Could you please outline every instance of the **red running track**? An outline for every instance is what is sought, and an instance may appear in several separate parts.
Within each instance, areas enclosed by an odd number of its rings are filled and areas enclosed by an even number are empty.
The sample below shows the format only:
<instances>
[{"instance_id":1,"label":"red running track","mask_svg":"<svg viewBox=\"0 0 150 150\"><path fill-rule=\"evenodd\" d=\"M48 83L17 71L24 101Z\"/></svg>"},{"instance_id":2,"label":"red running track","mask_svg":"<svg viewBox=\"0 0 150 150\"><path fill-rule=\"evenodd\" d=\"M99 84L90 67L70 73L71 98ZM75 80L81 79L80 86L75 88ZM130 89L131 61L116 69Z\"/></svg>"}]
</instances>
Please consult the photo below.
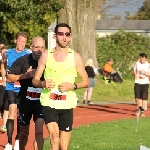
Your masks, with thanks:
<instances>
[{"instance_id":1,"label":"red running track","mask_svg":"<svg viewBox=\"0 0 150 150\"><path fill-rule=\"evenodd\" d=\"M133 104L110 104L106 105L85 106L87 105L78 106L75 110L74 108L74 119L73 128L83 125L87 125L92 123L103 122L107 122L113 120L123 119L128 118L134 118L135 116L135 112L136 106ZM31 121L30 132L28 142L26 148L26 150L32 149L33 145L34 137L34 125L33 121ZM5 145L7 144L7 135L5 132L4 134L0 133L0 150L3 150ZM48 133L46 128L44 124L44 138L48 137ZM150 111L149 109L145 112L146 116L150 116ZM16 133L16 121L15 123L15 130L13 136L13 143ZM3 124L2 119L0 119L0 127ZM150 108L150 105L147 106Z\"/></svg>"}]
</instances>

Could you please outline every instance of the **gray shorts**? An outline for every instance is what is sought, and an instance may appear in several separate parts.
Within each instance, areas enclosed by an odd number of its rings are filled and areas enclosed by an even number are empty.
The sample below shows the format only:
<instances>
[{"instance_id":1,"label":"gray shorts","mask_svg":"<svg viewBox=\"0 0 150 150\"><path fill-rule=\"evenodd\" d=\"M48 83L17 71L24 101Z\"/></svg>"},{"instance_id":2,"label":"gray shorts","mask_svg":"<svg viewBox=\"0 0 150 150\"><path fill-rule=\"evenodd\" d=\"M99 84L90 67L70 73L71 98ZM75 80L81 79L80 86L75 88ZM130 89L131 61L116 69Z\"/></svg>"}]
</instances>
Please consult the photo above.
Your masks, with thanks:
<instances>
[{"instance_id":1,"label":"gray shorts","mask_svg":"<svg viewBox=\"0 0 150 150\"><path fill-rule=\"evenodd\" d=\"M90 82L90 86L88 87L95 87L95 82L94 78L89 78Z\"/></svg>"}]
</instances>

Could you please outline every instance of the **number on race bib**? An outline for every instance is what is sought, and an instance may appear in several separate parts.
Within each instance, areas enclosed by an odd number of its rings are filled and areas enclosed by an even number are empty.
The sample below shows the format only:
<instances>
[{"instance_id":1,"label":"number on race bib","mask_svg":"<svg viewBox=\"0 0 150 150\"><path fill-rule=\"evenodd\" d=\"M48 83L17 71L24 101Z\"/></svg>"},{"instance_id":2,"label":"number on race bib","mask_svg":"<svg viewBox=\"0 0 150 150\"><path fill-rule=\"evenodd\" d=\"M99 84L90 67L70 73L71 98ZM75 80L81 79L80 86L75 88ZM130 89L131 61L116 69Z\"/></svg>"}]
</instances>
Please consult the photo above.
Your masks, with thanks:
<instances>
[{"instance_id":1,"label":"number on race bib","mask_svg":"<svg viewBox=\"0 0 150 150\"><path fill-rule=\"evenodd\" d=\"M14 82L14 87L21 87L20 83L18 82Z\"/></svg>"},{"instance_id":2,"label":"number on race bib","mask_svg":"<svg viewBox=\"0 0 150 150\"><path fill-rule=\"evenodd\" d=\"M50 99L55 100L66 100L66 92L62 92L64 93L57 91L59 90L51 90L50 95Z\"/></svg>"}]
</instances>

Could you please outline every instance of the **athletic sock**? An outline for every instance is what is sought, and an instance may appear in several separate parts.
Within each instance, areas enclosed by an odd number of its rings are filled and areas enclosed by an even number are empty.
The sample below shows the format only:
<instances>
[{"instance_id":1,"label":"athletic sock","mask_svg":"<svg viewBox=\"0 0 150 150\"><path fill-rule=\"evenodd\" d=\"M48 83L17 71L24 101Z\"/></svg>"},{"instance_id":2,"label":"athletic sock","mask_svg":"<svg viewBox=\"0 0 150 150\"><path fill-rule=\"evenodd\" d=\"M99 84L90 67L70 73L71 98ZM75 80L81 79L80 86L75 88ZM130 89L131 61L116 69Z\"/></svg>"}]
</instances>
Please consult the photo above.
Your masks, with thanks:
<instances>
[{"instance_id":1,"label":"athletic sock","mask_svg":"<svg viewBox=\"0 0 150 150\"><path fill-rule=\"evenodd\" d=\"M20 128L19 123L19 117L17 117L17 133L15 139L15 140L19 140L19 132Z\"/></svg>"},{"instance_id":2,"label":"athletic sock","mask_svg":"<svg viewBox=\"0 0 150 150\"><path fill-rule=\"evenodd\" d=\"M7 124L6 125L7 129L8 143L12 145L12 137L14 129L14 119L7 119Z\"/></svg>"}]
</instances>

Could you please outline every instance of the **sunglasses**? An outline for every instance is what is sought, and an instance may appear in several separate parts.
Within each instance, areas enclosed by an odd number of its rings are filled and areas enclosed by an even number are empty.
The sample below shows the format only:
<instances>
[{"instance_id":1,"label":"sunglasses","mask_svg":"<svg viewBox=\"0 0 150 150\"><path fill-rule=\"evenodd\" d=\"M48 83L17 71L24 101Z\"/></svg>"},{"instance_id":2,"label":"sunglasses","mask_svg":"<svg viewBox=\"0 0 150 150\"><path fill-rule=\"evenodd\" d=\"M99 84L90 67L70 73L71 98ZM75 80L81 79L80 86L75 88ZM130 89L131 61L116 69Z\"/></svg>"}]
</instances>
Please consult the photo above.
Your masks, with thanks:
<instances>
[{"instance_id":1,"label":"sunglasses","mask_svg":"<svg viewBox=\"0 0 150 150\"><path fill-rule=\"evenodd\" d=\"M57 35L62 36L66 35L66 37L68 37L72 34L69 32L65 32L67 33L61 32L57 32Z\"/></svg>"}]
</instances>

